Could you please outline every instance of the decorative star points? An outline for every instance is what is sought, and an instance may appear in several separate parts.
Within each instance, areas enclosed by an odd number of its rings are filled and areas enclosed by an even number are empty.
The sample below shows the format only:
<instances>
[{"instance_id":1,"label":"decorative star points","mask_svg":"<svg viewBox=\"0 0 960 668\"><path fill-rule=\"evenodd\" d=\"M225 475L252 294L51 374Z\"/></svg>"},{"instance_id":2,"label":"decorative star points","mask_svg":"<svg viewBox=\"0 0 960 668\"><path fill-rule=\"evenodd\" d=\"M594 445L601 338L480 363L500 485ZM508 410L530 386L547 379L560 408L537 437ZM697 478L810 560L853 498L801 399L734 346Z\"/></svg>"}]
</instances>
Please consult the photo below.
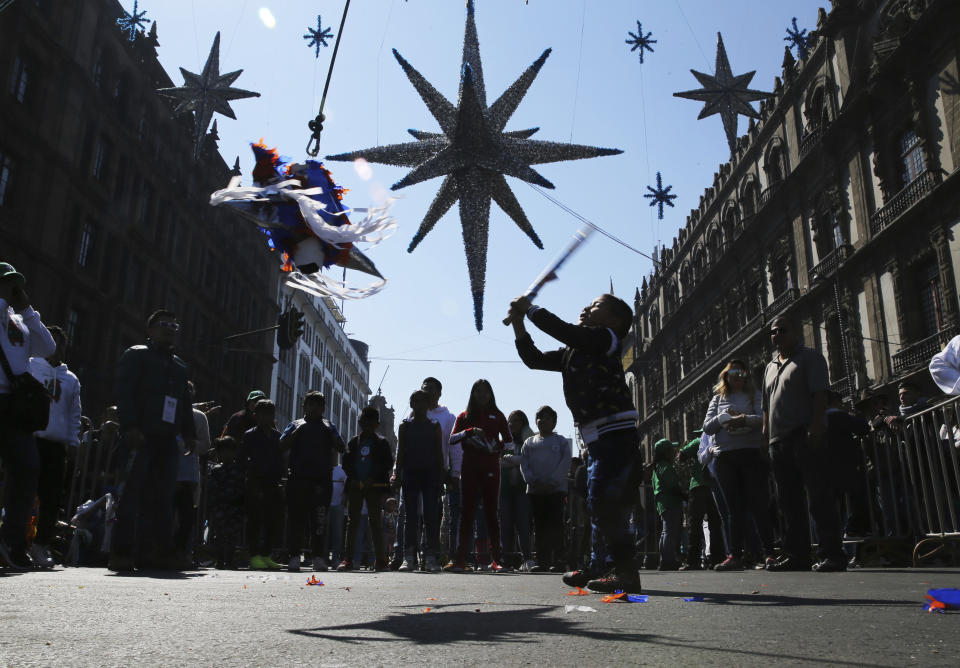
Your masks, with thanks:
<instances>
[{"instance_id":1,"label":"decorative star points","mask_svg":"<svg viewBox=\"0 0 960 668\"><path fill-rule=\"evenodd\" d=\"M309 40L307 46L315 48L315 58L319 58L319 50L320 46L329 47L327 40L333 37L330 27L323 28L321 22L321 16L317 15L317 29L307 28L308 33L303 35L304 40Z\"/></svg>"},{"instance_id":2,"label":"decorative star points","mask_svg":"<svg viewBox=\"0 0 960 668\"><path fill-rule=\"evenodd\" d=\"M740 75L733 76L721 35L718 32L718 41L715 72L714 76L690 70L703 87L696 90L674 93L673 96L701 101L705 103L698 117L698 121L714 114L721 115L731 154L735 154L737 134L737 124L738 114L759 119L759 114L751 107L750 102L770 98L773 94L747 88L756 71Z\"/></svg>"},{"instance_id":3,"label":"decorative star points","mask_svg":"<svg viewBox=\"0 0 960 668\"><path fill-rule=\"evenodd\" d=\"M201 74L192 73L181 67L180 70L184 78L184 85L180 87L159 89L157 93L178 101L173 113L192 112L195 120L194 135L194 159L198 158L203 138L214 112L232 119L237 119L229 104L230 100L259 97L259 93L230 87L244 70L239 70L221 75L219 71L219 55L220 33L217 32L206 62Z\"/></svg>"},{"instance_id":4,"label":"decorative star points","mask_svg":"<svg viewBox=\"0 0 960 668\"><path fill-rule=\"evenodd\" d=\"M810 41L810 37L807 33L806 29L800 30L797 24L797 17L792 17L792 28L786 28L787 36L782 40L789 42L789 46L796 47L798 59L805 60L807 56Z\"/></svg>"},{"instance_id":5,"label":"decorative star points","mask_svg":"<svg viewBox=\"0 0 960 668\"><path fill-rule=\"evenodd\" d=\"M652 186L647 186L649 193L642 195L646 198L650 198L650 206L658 206L658 219L663 220L663 206L665 204L672 208L674 207L672 200L678 196L670 193L672 185L663 188L661 173L657 171L656 178L657 186L655 190Z\"/></svg>"},{"instance_id":6,"label":"decorative star points","mask_svg":"<svg viewBox=\"0 0 960 668\"><path fill-rule=\"evenodd\" d=\"M658 41L650 39L652 32L648 32L645 36L643 32L641 23L638 19L637 24L637 34L627 31L631 39L624 40L626 43L632 45L631 52L635 51L639 49L639 63L644 64L644 50L648 50L652 53L654 50L651 45Z\"/></svg>"},{"instance_id":7,"label":"decorative star points","mask_svg":"<svg viewBox=\"0 0 960 668\"><path fill-rule=\"evenodd\" d=\"M530 165L618 154L620 150L529 139L538 129L503 131L551 52L548 48L491 106L487 104L472 0L467 0L467 15L460 80L460 91L457 105L452 104L394 49L394 56L440 126L441 132L409 131L418 141L372 148L330 156L326 160L352 161L360 157L372 162L413 168L406 176L391 187L395 190L440 176L445 177L408 249L412 252L446 212L458 201L474 307L476 329L482 330L483 302L491 199L495 202L540 249L542 244L506 180L506 174L546 188L555 187Z\"/></svg>"},{"instance_id":8,"label":"decorative star points","mask_svg":"<svg viewBox=\"0 0 960 668\"><path fill-rule=\"evenodd\" d=\"M134 42L137 31L145 31L145 21L146 11L138 12L138 0L134 0L134 4L132 13L126 13L115 21L121 28L121 30L127 32L129 41Z\"/></svg>"}]
</instances>

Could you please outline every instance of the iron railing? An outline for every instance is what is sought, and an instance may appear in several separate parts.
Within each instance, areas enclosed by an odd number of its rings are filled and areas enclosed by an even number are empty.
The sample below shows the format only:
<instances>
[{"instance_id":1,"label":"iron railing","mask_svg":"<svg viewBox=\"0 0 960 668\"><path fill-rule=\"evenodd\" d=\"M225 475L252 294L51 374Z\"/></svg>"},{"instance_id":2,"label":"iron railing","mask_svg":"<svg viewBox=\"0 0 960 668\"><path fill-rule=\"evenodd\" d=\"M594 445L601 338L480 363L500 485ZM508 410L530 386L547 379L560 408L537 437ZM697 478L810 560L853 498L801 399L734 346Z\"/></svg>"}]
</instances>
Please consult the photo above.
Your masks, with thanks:
<instances>
[{"instance_id":1,"label":"iron railing","mask_svg":"<svg viewBox=\"0 0 960 668\"><path fill-rule=\"evenodd\" d=\"M851 249L849 245L844 244L829 253L818 263L810 270L810 274L811 280L821 280L830 276L843 264L849 256Z\"/></svg>"},{"instance_id":2,"label":"iron railing","mask_svg":"<svg viewBox=\"0 0 960 668\"><path fill-rule=\"evenodd\" d=\"M920 365L925 365L929 363L931 358L942 349L944 345L960 332L960 327L953 325L939 331L935 334L903 348L893 356L893 370L896 375Z\"/></svg>"},{"instance_id":3,"label":"iron railing","mask_svg":"<svg viewBox=\"0 0 960 668\"><path fill-rule=\"evenodd\" d=\"M870 220L871 234L876 235L930 192L939 181L939 177L933 172L925 171L891 198L887 204L873 213Z\"/></svg>"},{"instance_id":4,"label":"iron railing","mask_svg":"<svg viewBox=\"0 0 960 668\"><path fill-rule=\"evenodd\" d=\"M776 298L764 308L763 313L764 319L768 321L775 316L784 310L799 297L799 290L796 288L789 288Z\"/></svg>"}]
</instances>

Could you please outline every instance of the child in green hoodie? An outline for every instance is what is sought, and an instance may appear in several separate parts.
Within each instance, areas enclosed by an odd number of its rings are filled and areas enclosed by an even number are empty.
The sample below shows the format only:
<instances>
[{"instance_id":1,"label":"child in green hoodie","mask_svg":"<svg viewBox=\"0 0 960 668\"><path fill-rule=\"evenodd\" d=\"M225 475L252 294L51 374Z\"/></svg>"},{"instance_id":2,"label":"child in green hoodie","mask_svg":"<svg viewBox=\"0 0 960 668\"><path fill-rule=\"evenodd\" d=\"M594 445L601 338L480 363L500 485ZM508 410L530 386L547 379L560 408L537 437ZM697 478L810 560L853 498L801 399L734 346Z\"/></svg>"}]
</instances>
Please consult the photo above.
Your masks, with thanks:
<instances>
[{"instance_id":1,"label":"child in green hoodie","mask_svg":"<svg viewBox=\"0 0 960 668\"><path fill-rule=\"evenodd\" d=\"M678 557L682 524L682 507L685 496L675 464L678 451L678 444L667 439L661 439L654 444L653 490L658 512L661 518L662 526L659 544L660 556L660 570L675 570L680 566Z\"/></svg>"}]
</instances>

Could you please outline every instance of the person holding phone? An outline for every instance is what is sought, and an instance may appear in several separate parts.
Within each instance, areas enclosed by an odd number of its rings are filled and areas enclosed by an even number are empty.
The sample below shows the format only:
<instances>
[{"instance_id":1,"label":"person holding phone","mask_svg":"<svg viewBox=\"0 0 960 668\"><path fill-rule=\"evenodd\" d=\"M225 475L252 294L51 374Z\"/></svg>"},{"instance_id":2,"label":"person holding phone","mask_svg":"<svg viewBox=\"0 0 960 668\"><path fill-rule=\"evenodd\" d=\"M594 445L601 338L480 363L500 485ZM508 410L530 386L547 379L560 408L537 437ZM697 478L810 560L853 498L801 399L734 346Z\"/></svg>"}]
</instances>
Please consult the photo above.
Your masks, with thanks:
<instances>
[{"instance_id":1,"label":"person holding phone","mask_svg":"<svg viewBox=\"0 0 960 668\"><path fill-rule=\"evenodd\" d=\"M28 372L29 357L47 357L53 355L56 345L50 333L41 321L40 314L33 309L25 289L26 279L10 263L0 262L0 310L6 322L0 329L0 349L7 363L0 365L0 455L7 473L3 486L3 503L4 519L0 534L0 563L14 570L29 570L32 566L26 543L27 528L36 492L39 470L39 459L33 433L16 425L10 412L12 383L3 367L9 367L14 376Z\"/></svg>"}]
</instances>

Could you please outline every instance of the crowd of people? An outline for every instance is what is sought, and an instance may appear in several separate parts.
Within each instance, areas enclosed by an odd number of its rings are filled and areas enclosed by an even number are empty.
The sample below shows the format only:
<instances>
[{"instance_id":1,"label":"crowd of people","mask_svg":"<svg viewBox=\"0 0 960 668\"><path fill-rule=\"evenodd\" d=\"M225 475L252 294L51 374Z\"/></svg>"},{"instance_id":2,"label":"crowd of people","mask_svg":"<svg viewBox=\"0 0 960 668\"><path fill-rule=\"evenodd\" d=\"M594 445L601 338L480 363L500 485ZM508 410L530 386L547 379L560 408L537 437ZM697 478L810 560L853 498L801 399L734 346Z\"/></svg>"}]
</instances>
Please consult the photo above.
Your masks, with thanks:
<instances>
[{"instance_id":1,"label":"crowd of people","mask_svg":"<svg viewBox=\"0 0 960 668\"><path fill-rule=\"evenodd\" d=\"M220 407L196 400L187 364L174 353L180 323L170 310L153 311L146 324L147 343L126 349L117 365L115 400L98 428L81 415L79 382L63 362L69 342L61 328L45 326L25 294L26 279L9 264L0 263L0 305L9 323L0 336L0 451L4 472L0 562L8 569L53 568L71 548L75 563L96 563L101 552L110 571L217 568L407 571L562 572L565 584L605 592L641 590L638 568L736 570L757 566L772 571L843 571L848 567L842 539L869 532L868 498L859 439L875 429L898 430L903 419L926 406L913 384L900 385L900 413L888 417L875 397L859 406L862 416L847 411L831 390L822 354L803 345L799 323L781 316L769 328L776 353L761 375L734 358L723 367L696 438L683 445L663 437L654 444L652 461L645 463L638 441L638 415L624 378L620 348L633 319L629 305L605 294L584 308L577 323L568 323L522 297L511 302L508 318L514 329L518 356L528 368L560 372L565 399L579 430L577 442L556 433L557 411L547 404L535 409L533 426L523 409L504 414L487 379L472 385L466 408L456 416L441 403L442 381L430 376L409 396L409 413L399 426L396 452L380 432L379 410L368 406L359 415L357 435L346 443L326 415L326 399L318 390L305 393L300 419L277 426L275 405L262 390L253 390L216 438L211 437L209 419ZM92 460L97 462L93 485L108 501L66 509L67 492L81 476L89 477ZM97 508L100 532L96 548L78 552L79 517ZM40 429L22 413L28 397L39 394L30 379L44 392L50 411ZM526 320L563 345L552 351L539 351L526 329ZM659 532L656 550L637 550ZM811 517L818 547L811 552Z\"/></svg>"}]
</instances>

